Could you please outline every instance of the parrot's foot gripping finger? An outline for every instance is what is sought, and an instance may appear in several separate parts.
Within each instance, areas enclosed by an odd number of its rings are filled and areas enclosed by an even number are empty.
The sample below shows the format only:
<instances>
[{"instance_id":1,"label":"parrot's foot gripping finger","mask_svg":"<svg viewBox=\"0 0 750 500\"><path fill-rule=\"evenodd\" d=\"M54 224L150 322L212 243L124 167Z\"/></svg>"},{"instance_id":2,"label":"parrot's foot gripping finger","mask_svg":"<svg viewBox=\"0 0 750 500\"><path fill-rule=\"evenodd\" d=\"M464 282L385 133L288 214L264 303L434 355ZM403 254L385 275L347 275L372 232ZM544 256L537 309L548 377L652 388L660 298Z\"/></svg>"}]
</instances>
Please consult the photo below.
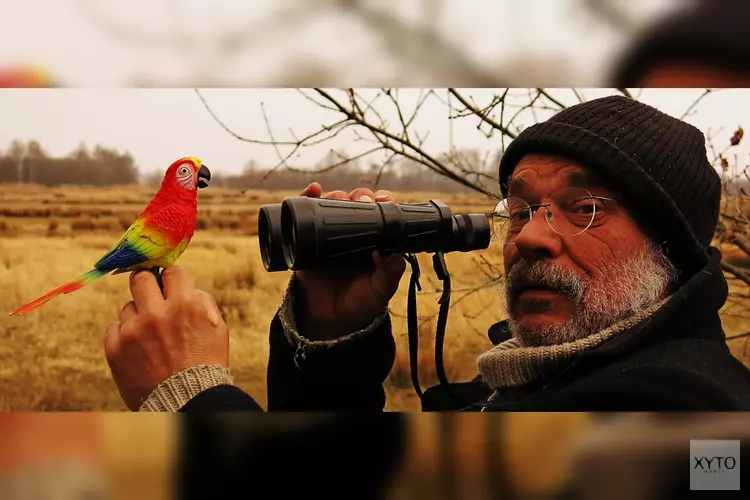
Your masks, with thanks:
<instances>
[{"instance_id":1,"label":"parrot's foot gripping finger","mask_svg":"<svg viewBox=\"0 0 750 500\"><path fill-rule=\"evenodd\" d=\"M160 267L156 266L153 267L148 270L155 276L159 287L162 292L163 294L164 292L164 288L162 280L161 272L160 271Z\"/></svg>"}]
</instances>

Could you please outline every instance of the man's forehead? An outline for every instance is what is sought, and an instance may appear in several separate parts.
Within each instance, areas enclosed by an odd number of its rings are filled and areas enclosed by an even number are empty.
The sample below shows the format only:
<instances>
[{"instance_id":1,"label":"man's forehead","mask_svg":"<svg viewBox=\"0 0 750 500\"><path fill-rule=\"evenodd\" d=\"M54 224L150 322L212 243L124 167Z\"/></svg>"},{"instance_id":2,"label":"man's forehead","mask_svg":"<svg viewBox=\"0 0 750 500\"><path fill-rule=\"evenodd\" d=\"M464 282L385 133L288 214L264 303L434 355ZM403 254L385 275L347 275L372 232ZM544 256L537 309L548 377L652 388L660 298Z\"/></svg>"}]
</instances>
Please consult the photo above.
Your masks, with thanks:
<instances>
[{"instance_id":1,"label":"man's forehead","mask_svg":"<svg viewBox=\"0 0 750 500\"><path fill-rule=\"evenodd\" d=\"M520 161L507 185L509 192L516 192L531 188L540 183L549 182L562 186L581 187L596 187L605 185L603 180L593 171L574 161L558 157L529 155Z\"/></svg>"}]
</instances>

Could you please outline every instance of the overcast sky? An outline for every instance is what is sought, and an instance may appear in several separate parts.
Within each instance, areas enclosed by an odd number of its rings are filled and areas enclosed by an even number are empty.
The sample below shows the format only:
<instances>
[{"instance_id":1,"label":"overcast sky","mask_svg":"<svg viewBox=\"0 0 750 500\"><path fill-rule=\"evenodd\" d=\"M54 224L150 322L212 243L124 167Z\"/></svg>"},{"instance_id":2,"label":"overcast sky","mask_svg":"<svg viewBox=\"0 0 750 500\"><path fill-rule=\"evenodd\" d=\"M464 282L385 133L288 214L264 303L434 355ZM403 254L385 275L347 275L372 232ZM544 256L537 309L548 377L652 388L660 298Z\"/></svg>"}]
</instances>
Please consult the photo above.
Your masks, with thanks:
<instances>
[{"instance_id":1,"label":"overcast sky","mask_svg":"<svg viewBox=\"0 0 750 500\"><path fill-rule=\"evenodd\" d=\"M131 152L139 168L145 171L161 170L179 157L191 155L199 157L216 172L237 173L251 157L262 165L272 165L279 159L271 146L249 144L236 139L223 130L211 117L193 89L0 89L0 148L5 148L15 138L24 140L37 139L51 155L65 155L82 143L97 144ZM240 135L260 139L269 139L261 109L263 103L277 139L292 139L289 129L300 137L317 129L320 125L334 121L338 116L309 102L294 89L207 89L200 91L215 113ZM716 139L716 147L723 147L738 125L747 127L750 114L750 90L718 90L701 101L696 113L685 119L705 132L725 129ZM424 149L435 154L447 151L451 138L446 106L434 97L424 106L413 129L427 136ZM642 100L672 115L681 115L702 91L691 89L664 90L647 89L641 95ZM476 118L454 120L453 138L456 149L476 148L482 151L496 151L500 144L498 136L489 139L476 130ZM310 150L303 150L291 163L302 166L318 161L333 146L356 154L372 146L355 140L353 134L342 134L337 138ZM481 105L489 102L494 91L465 89L464 93ZM407 110L412 109L419 90L400 90L400 100ZM577 101L569 90L559 89L553 94L570 105ZM601 89L582 91L587 99L615 92ZM749 163L746 141L738 151L744 164ZM387 116L394 118L392 107L381 106ZM526 114L523 125L534 123L532 117Z\"/></svg>"}]
</instances>

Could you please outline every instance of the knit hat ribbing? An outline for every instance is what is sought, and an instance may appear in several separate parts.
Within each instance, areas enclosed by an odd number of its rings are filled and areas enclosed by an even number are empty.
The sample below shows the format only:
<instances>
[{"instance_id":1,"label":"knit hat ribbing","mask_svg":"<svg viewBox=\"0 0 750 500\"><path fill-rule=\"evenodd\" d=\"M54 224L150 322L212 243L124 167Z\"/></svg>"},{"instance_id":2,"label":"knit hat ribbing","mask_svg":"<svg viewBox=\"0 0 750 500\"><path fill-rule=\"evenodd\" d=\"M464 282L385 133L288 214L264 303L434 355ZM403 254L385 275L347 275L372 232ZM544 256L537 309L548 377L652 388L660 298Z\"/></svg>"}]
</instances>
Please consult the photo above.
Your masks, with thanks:
<instances>
[{"instance_id":1,"label":"knit hat ribbing","mask_svg":"<svg viewBox=\"0 0 750 500\"><path fill-rule=\"evenodd\" d=\"M507 182L518 162L527 154L553 154L563 156L595 171L614 185L631 205L640 221L644 221L657 237L678 269L688 277L707 262L707 251L717 226L721 194L721 182L718 174L707 159L704 136L697 128L638 101L622 96L610 96L586 102L566 109L546 121L527 128L509 145L500 162L500 183L503 196L507 196Z\"/></svg>"}]
</instances>

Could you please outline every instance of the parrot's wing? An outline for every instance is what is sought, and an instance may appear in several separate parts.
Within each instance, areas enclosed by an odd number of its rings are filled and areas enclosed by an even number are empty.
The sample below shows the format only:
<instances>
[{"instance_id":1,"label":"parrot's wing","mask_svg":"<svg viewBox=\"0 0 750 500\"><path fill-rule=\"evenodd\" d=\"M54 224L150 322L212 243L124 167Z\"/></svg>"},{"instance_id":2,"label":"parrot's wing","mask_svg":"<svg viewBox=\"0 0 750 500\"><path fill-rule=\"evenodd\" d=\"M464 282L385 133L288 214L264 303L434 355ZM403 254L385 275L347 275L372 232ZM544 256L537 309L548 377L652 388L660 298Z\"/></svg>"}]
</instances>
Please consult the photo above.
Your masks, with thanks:
<instances>
[{"instance_id":1,"label":"parrot's wing","mask_svg":"<svg viewBox=\"0 0 750 500\"><path fill-rule=\"evenodd\" d=\"M95 264L95 268L101 270L127 269L132 266L163 257L171 250L168 239L168 235L157 227L147 225L148 218L142 217L135 221L123 235L115 246Z\"/></svg>"}]
</instances>

